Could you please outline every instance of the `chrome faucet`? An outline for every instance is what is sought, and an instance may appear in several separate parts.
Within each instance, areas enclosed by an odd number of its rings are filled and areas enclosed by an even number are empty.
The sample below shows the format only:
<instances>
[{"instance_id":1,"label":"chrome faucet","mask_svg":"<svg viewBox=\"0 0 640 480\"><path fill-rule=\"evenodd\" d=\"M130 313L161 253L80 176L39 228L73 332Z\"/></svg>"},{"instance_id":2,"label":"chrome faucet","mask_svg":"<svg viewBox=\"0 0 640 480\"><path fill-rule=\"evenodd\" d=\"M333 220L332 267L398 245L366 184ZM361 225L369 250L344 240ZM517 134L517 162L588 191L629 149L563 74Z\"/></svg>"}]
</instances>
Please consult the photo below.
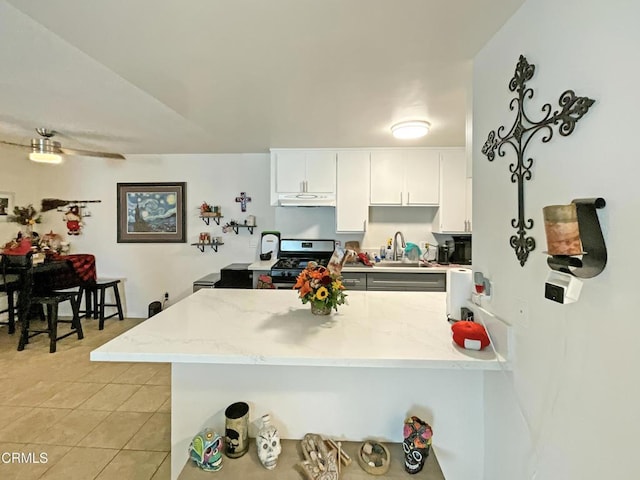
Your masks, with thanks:
<instances>
[{"instance_id":1,"label":"chrome faucet","mask_svg":"<svg viewBox=\"0 0 640 480\"><path fill-rule=\"evenodd\" d=\"M403 252L406 247L406 245L404 237L402 233L403 232L397 231L394 236L393 240L392 253L392 260L397 261L398 259L397 246L398 248L397 239L398 235L400 236L401 244L403 250Z\"/></svg>"}]
</instances>

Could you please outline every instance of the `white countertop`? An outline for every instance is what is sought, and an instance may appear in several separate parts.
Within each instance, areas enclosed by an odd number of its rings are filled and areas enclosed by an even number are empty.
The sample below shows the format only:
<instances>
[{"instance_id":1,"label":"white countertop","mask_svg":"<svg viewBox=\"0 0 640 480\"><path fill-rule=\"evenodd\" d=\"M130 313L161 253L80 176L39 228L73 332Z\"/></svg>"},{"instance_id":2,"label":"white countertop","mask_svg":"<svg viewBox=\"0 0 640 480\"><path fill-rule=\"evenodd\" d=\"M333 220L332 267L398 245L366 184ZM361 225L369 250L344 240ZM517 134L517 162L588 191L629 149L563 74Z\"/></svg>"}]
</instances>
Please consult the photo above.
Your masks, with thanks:
<instances>
[{"instance_id":1,"label":"white countertop","mask_svg":"<svg viewBox=\"0 0 640 480\"><path fill-rule=\"evenodd\" d=\"M311 315L309 304L303 305L293 290L202 289L91 352L91 360L114 361L278 365L301 366L393 367L499 370L500 364L490 349L479 352L461 349L453 343L445 312L446 293L348 291L348 305L341 306L328 317Z\"/></svg>"},{"instance_id":2,"label":"white countertop","mask_svg":"<svg viewBox=\"0 0 640 480\"><path fill-rule=\"evenodd\" d=\"M257 261L253 263L252 263L248 266L248 270L257 271L270 271L272 267L277 261L277 259L271 259L273 260L263 261Z\"/></svg>"}]
</instances>

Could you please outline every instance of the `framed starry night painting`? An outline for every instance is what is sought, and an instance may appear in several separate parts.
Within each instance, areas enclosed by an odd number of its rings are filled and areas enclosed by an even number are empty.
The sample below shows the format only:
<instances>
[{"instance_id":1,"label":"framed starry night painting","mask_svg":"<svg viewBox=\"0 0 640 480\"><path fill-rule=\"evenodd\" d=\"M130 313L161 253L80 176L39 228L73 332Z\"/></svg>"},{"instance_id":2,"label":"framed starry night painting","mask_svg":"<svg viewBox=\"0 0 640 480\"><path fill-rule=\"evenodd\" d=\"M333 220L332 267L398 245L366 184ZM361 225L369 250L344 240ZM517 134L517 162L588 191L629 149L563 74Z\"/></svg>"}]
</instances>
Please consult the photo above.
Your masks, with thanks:
<instances>
[{"instance_id":1,"label":"framed starry night painting","mask_svg":"<svg viewBox=\"0 0 640 480\"><path fill-rule=\"evenodd\" d=\"M186 185L185 181L176 183L117 183L117 243L184 243L186 239L185 211Z\"/></svg>"}]
</instances>

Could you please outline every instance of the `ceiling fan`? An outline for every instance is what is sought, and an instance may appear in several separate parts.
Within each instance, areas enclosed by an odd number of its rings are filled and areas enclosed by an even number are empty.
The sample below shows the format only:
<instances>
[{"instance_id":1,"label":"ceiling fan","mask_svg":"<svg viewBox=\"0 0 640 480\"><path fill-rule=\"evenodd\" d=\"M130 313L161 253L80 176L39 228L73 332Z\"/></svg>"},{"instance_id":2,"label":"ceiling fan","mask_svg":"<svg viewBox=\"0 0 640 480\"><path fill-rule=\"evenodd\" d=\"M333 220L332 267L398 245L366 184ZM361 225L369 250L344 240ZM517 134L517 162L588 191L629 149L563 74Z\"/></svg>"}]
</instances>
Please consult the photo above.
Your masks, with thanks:
<instances>
[{"instance_id":1,"label":"ceiling fan","mask_svg":"<svg viewBox=\"0 0 640 480\"><path fill-rule=\"evenodd\" d=\"M41 137L31 139L30 145L26 145L17 143L0 140L0 143L8 145L29 148L32 150L28 157L33 161L47 163L60 163L62 160L62 155L75 155L117 159L126 159L123 155L116 153L100 152L66 148L61 146L60 142L55 141L52 139L57 132L44 128L37 128L36 131Z\"/></svg>"}]
</instances>

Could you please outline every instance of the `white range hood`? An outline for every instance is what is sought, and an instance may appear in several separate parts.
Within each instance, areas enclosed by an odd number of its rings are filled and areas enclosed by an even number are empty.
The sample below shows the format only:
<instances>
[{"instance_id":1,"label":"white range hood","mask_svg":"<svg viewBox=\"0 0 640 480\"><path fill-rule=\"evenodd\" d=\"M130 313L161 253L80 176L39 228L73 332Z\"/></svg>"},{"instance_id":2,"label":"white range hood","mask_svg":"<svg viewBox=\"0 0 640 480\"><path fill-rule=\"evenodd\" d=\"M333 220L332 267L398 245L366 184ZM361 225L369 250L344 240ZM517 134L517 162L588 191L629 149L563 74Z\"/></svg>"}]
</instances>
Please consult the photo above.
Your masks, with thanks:
<instances>
[{"instance_id":1,"label":"white range hood","mask_svg":"<svg viewBox=\"0 0 640 480\"><path fill-rule=\"evenodd\" d=\"M300 206L305 207L320 206L335 207L336 203L336 199L335 194L329 193L313 193L306 192L302 193L280 194L278 197L278 206Z\"/></svg>"}]
</instances>

